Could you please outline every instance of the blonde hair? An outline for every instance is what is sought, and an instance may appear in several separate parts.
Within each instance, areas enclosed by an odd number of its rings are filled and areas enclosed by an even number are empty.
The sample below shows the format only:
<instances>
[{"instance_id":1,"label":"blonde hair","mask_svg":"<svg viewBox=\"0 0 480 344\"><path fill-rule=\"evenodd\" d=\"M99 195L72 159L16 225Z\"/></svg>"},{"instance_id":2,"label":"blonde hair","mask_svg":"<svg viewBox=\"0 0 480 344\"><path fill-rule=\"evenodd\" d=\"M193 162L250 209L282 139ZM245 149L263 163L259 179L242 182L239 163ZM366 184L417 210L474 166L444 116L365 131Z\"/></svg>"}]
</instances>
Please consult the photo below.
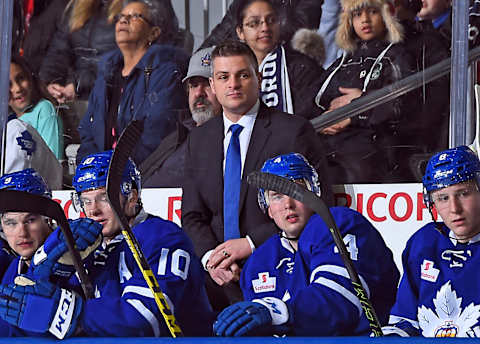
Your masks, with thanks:
<instances>
[{"instance_id":1,"label":"blonde hair","mask_svg":"<svg viewBox=\"0 0 480 344\"><path fill-rule=\"evenodd\" d=\"M71 33L82 28L89 19L93 16L100 6L101 0L70 0L65 9L65 14L71 7L72 9L69 20L69 27ZM111 24L113 22L114 16L120 12L123 6L123 0L111 0L110 4L108 8L108 20Z\"/></svg>"}]
</instances>

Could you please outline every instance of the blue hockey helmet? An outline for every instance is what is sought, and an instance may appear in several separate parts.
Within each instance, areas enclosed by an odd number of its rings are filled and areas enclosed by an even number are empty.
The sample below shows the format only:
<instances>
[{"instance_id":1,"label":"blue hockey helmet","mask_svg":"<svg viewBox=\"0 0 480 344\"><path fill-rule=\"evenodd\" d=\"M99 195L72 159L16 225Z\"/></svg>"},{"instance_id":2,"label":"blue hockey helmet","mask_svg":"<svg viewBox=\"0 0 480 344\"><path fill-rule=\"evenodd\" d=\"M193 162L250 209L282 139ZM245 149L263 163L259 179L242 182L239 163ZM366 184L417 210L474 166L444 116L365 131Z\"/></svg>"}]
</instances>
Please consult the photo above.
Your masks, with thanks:
<instances>
[{"instance_id":1,"label":"blue hockey helmet","mask_svg":"<svg viewBox=\"0 0 480 344\"><path fill-rule=\"evenodd\" d=\"M73 179L73 186L78 194L84 191L97 189L102 187L106 187L108 171L111 158L113 154L112 150L106 151L89 155L83 158L80 164L77 166L75 175ZM140 173L131 159L130 158L124 171L121 186L121 191L124 196L128 196L131 192L132 188L136 188L140 196L141 186L141 180Z\"/></svg>"},{"instance_id":2,"label":"blue hockey helmet","mask_svg":"<svg viewBox=\"0 0 480 344\"><path fill-rule=\"evenodd\" d=\"M317 173L313 167L309 163L304 156L298 153L289 153L266 160L260 172L264 172L277 175L292 180L304 180L308 190L320 196L321 192ZM258 202L261 209L265 212L267 211L269 205L265 190L260 188L258 192Z\"/></svg>"},{"instance_id":3,"label":"blue hockey helmet","mask_svg":"<svg viewBox=\"0 0 480 344\"><path fill-rule=\"evenodd\" d=\"M49 198L52 198L52 194L47 184L41 175L33 169L31 168L3 175L0 179L0 189L8 189L27 192Z\"/></svg>"},{"instance_id":4,"label":"blue hockey helmet","mask_svg":"<svg viewBox=\"0 0 480 344\"><path fill-rule=\"evenodd\" d=\"M453 185L468 181L473 179L479 186L480 176L480 162L478 157L471 149L466 146L460 146L455 148L449 149L435 154L428 162L423 180L423 195L425 204L429 209L434 205L430 196L433 191Z\"/></svg>"}]
</instances>

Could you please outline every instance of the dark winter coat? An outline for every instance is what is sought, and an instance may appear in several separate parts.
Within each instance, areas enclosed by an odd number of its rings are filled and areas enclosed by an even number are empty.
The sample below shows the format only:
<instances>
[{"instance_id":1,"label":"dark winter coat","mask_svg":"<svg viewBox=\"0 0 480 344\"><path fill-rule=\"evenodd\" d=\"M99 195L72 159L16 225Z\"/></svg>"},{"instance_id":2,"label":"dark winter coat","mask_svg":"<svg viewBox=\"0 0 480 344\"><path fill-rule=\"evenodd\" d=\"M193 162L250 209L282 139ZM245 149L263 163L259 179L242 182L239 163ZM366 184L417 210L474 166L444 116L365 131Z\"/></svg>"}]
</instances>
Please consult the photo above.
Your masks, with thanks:
<instances>
[{"instance_id":1,"label":"dark winter coat","mask_svg":"<svg viewBox=\"0 0 480 344\"><path fill-rule=\"evenodd\" d=\"M307 119L311 119L321 114L322 111L315 104L315 97L323 81L321 77L323 72L323 68L319 66L315 60L289 47L289 45L285 45L285 55L286 60L291 92L293 100L293 104L294 114L298 115Z\"/></svg>"},{"instance_id":2,"label":"dark winter coat","mask_svg":"<svg viewBox=\"0 0 480 344\"><path fill-rule=\"evenodd\" d=\"M450 83L450 77L446 76L426 84L418 89L420 96L420 101L422 110L421 115L417 119L407 120L401 123L402 138L404 142L414 143L421 147L426 151L439 151L447 148L448 140L448 127ZM449 57L449 49L446 45L441 34L435 30L424 30L422 25L417 22L409 21L401 21L405 34L405 46L411 55L415 57L416 67L416 72L421 71ZM433 130L438 135L429 135Z\"/></svg>"},{"instance_id":3,"label":"dark winter coat","mask_svg":"<svg viewBox=\"0 0 480 344\"><path fill-rule=\"evenodd\" d=\"M145 120L143 133L137 145L134 157L134 161L139 164L149 156L157 147L163 138L172 132L175 128L179 111L185 111L187 104L186 95L181 82L184 75L188 59L182 50L170 46L153 44L132 71L127 80L118 109L116 132L120 134L132 119ZM77 156L78 162L86 155L102 151L112 147L105 147L105 122L109 112L108 84L113 80L115 73L119 73L123 64L123 56L118 49L103 56L98 67L99 73L89 99L88 109L81 121L78 129L80 134L81 144ZM153 68L147 86L145 75L148 68Z\"/></svg>"},{"instance_id":4,"label":"dark winter coat","mask_svg":"<svg viewBox=\"0 0 480 344\"><path fill-rule=\"evenodd\" d=\"M300 28L318 29L320 23L322 0L272 0L273 5L277 9L281 25L281 41L288 42L296 31ZM236 18L238 10L243 0L234 0L228 9L221 22L216 26L202 44L199 49L208 47L222 43L225 39L237 39L236 28Z\"/></svg>"},{"instance_id":5,"label":"dark winter coat","mask_svg":"<svg viewBox=\"0 0 480 344\"><path fill-rule=\"evenodd\" d=\"M47 54L48 50L56 31L62 20L65 8L69 0L52 0L47 8L39 15L32 18L30 28L24 40L24 56L32 69L32 71L38 74L44 59ZM36 6L38 1L34 2Z\"/></svg>"},{"instance_id":6,"label":"dark winter coat","mask_svg":"<svg viewBox=\"0 0 480 344\"><path fill-rule=\"evenodd\" d=\"M182 187L184 182L184 168L186 157L186 141L190 130L196 126L196 124L191 117L177 123L177 129L165 138L154 152L140 166L140 170L142 177L142 186L146 188L178 187Z\"/></svg>"},{"instance_id":7,"label":"dark winter coat","mask_svg":"<svg viewBox=\"0 0 480 344\"><path fill-rule=\"evenodd\" d=\"M97 73L97 65L101 55L116 48L114 29L114 24L107 22L107 6L102 3L101 7L93 17L86 22L83 27L71 33L68 23L71 9L64 15L63 19L59 25L44 59L40 71L40 78L48 84L53 82L63 85L70 83L74 83L76 93L78 98L83 100L87 99L94 84Z\"/></svg>"},{"instance_id":8,"label":"dark winter coat","mask_svg":"<svg viewBox=\"0 0 480 344\"><path fill-rule=\"evenodd\" d=\"M359 115L352 117L352 122L345 130L333 136L325 135L330 156L336 159L340 156L348 156L349 164L346 168L342 157L338 163L344 167L345 172L355 179L344 180L341 182L378 182L377 175L382 175L388 167L381 171L380 164L375 165L376 175L368 178L367 174L360 177L356 176L352 172L355 166L361 166L362 160L366 161L370 158L382 156L384 162L388 160L382 149L398 143L398 127L400 122L406 118L407 114L419 113L418 96L412 94L412 96L395 98L397 99L378 106L373 109ZM389 43L384 41L373 40L366 42L361 42L355 52L347 56L342 66L332 78L320 100L320 105L327 111L332 100L342 95L338 87L357 88L362 90L365 78L376 59ZM375 69L365 93L382 88L404 78L415 71L415 62L402 45L396 44L391 47ZM324 73L322 80L326 79L341 62L341 57L331 65ZM358 173L364 173L371 161L366 164L364 169L359 168Z\"/></svg>"},{"instance_id":9,"label":"dark winter coat","mask_svg":"<svg viewBox=\"0 0 480 344\"><path fill-rule=\"evenodd\" d=\"M12 32L12 53L19 54L23 49L23 56L28 63L33 73L38 73L43 59L46 53L59 22L61 21L62 15L68 0L37 0L34 4L34 9L33 14L30 20L30 26L27 33L25 30L24 13L22 5L20 7L20 1L14 1L14 12Z\"/></svg>"}]
</instances>

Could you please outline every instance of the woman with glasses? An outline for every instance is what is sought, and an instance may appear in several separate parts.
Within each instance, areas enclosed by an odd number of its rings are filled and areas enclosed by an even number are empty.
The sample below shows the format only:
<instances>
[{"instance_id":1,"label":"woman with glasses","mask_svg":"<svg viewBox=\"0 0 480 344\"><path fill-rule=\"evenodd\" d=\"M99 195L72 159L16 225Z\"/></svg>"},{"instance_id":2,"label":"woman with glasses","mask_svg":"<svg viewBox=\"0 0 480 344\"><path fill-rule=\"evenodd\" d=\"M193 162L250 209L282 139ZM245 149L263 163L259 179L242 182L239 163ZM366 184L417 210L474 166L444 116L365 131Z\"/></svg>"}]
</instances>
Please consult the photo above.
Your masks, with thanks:
<instances>
[{"instance_id":1,"label":"woman with glasses","mask_svg":"<svg viewBox=\"0 0 480 344\"><path fill-rule=\"evenodd\" d=\"M323 0L271 0L271 3L277 11L281 29L281 40L289 43L296 31L302 28L317 30L320 24L320 20L322 13L322 8ZM243 6L244 0L233 0L227 10L220 23L216 25L204 41L199 48L200 49L218 45L224 41L237 38L235 29L236 23L236 16L239 11L239 7Z\"/></svg>"},{"instance_id":2,"label":"woman with glasses","mask_svg":"<svg viewBox=\"0 0 480 344\"><path fill-rule=\"evenodd\" d=\"M163 44L156 44L164 33L162 29L165 18L164 8L159 3L148 0L128 2L115 18L115 39L117 48L103 56L98 65L98 76L89 99L88 109L81 121L78 129L80 134L81 144L77 156L77 162L86 155L114 148L120 135L131 120L144 120L144 131L136 148L135 162L140 163L152 153L163 138L175 129L178 111L187 108L186 96L181 83L187 64L187 57L182 50Z\"/></svg>"},{"instance_id":3,"label":"woman with glasses","mask_svg":"<svg viewBox=\"0 0 480 344\"><path fill-rule=\"evenodd\" d=\"M114 16L120 12L124 4L124 0L64 0L68 2L61 22L57 24L57 30L48 48L48 52L43 59L39 73L41 79L47 84L49 93L60 103L70 102L74 100L87 100L97 75L97 64L101 55L116 48L114 26ZM162 42L170 41L178 28L178 22L169 0L152 0L165 8L163 15Z\"/></svg>"},{"instance_id":4,"label":"woman with glasses","mask_svg":"<svg viewBox=\"0 0 480 344\"><path fill-rule=\"evenodd\" d=\"M320 76L323 70L314 60L293 49L287 44L282 44L279 18L270 0L245 0L240 5L237 15L236 31L238 38L246 43L252 50L257 58L259 66L259 71L262 75L261 92L261 99L266 105L291 114L295 114L310 119L322 113L315 105L314 100L316 92L320 85Z\"/></svg>"}]
</instances>

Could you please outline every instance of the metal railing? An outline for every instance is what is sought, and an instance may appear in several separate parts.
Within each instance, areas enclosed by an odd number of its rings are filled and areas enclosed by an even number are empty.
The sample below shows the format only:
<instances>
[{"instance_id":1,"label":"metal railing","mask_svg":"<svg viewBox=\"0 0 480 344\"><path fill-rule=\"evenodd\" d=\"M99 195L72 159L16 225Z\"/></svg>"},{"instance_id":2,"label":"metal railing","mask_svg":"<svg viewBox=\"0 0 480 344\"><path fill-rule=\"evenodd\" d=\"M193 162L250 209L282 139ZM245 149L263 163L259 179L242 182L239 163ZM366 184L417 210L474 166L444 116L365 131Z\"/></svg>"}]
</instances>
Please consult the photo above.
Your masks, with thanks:
<instances>
[{"instance_id":1,"label":"metal railing","mask_svg":"<svg viewBox=\"0 0 480 344\"><path fill-rule=\"evenodd\" d=\"M0 3L0 90L2 90L0 93L0 119L1 149L0 153L1 157L0 170L0 175L4 174L5 165L4 160L5 134L5 130L8 112L9 83L11 52L11 38L13 15L13 0L2 0Z\"/></svg>"},{"instance_id":2,"label":"metal railing","mask_svg":"<svg viewBox=\"0 0 480 344\"><path fill-rule=\"evenodd\" d=\"M381 89L373 91L340 108L319 116L311 120L312 124L317 131L332 125L344 119L349 118L371 109L379 105L383 104L407 93L425 84L447 75L451 72L451 63L452 59L448 58L422 71L416 73L385 87ZM469 52L468 57L468 62L471 63L480 58L480 47L477 47Z\"/></svg>"}]
</instances>

